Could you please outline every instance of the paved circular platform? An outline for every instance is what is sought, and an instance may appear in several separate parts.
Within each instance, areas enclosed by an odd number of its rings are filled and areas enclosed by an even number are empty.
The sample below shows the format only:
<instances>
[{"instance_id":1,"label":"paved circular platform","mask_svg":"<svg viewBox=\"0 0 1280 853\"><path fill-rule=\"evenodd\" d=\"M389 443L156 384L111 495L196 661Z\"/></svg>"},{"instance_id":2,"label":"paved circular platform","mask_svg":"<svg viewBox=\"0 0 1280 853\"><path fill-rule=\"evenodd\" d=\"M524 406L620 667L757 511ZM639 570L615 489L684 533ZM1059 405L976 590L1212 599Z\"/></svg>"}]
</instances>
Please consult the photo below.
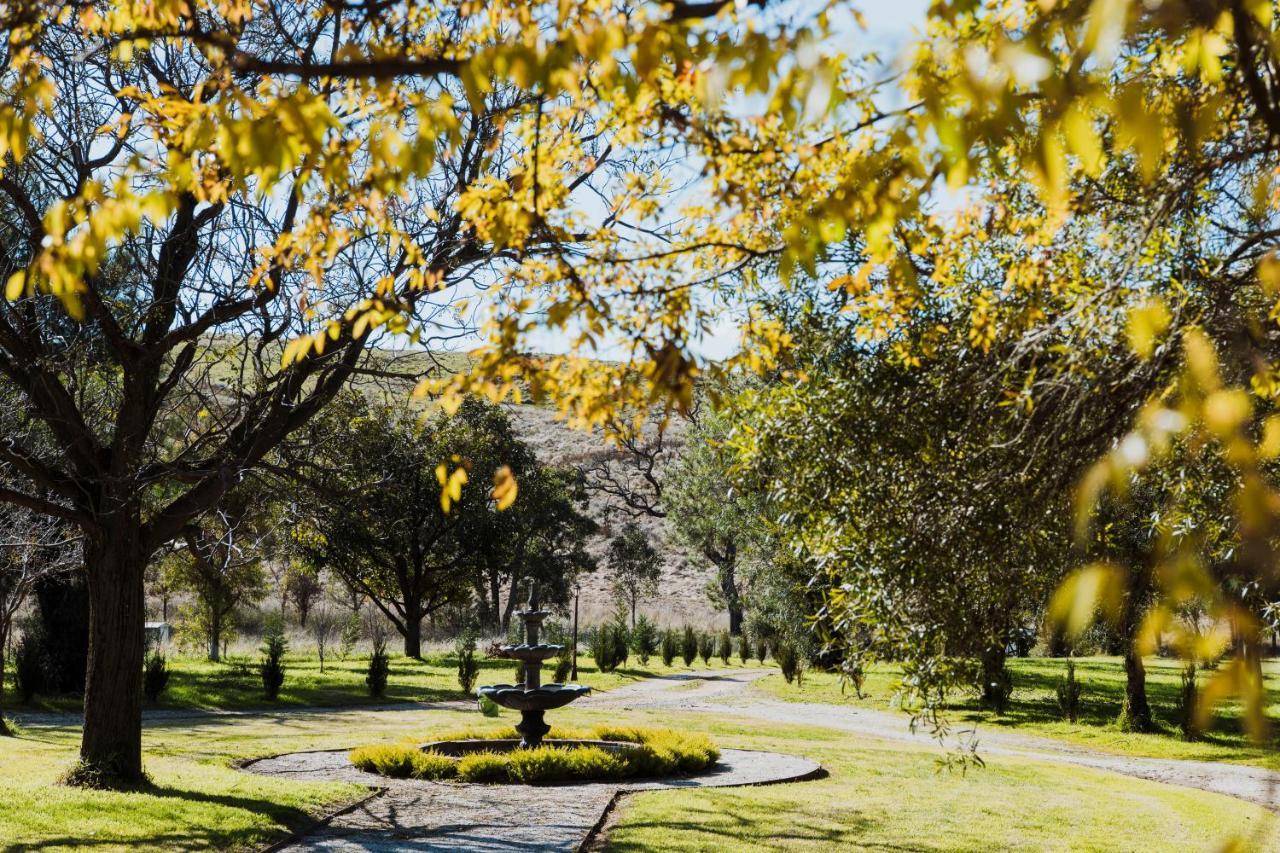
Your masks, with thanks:
<instances>
[{"instance_id":1,"label":"paved circular platform","mask_svg":"<svg viewBox=\"0 0 1280 853\"><path fill-rule=\"evenodd\" d=\"M769 752L723 749L718 764L697 776L627 781L530 785L493 785L391 779L359 770L350 764L347 749L293 753L251 762L242 768L249 772L301 780L353 782L378 789L382 792L275 849L300 850L464 850L468 851L577 850L587 841L620 792L773 784L814 778L822 773L819 763L802 757Z\"/></svg>"}]
</instances>

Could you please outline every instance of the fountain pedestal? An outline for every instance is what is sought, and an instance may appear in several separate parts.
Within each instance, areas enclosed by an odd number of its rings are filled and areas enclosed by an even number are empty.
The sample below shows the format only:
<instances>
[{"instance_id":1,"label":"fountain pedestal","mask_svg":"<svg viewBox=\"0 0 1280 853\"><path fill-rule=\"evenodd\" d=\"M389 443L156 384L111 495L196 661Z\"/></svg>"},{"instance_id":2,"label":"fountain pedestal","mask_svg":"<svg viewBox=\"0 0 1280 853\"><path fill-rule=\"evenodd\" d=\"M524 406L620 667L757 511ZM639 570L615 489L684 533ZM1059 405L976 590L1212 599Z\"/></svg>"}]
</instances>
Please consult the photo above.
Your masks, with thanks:
<instances>
[{"instance_id":1,"label":"fountain pedestal","mask_svg":"<svg viewBox=\"0 0 1280 853\"><path fill-rule=\"evenodd\" d=\"M574 684L541 684L540 678L542 662L562 652L563 646L538 643L540 625L551 613L539 609L536 585L531 581L529 600L526 609L517 613L525 627L525 642L519 645L501 646L504 655L522 662L523 683L515 685L502 684L483 686L478 689L478 695L486 697L503 707L520 711L522 719L516 730L522 735L521 746L527 748L538 747L551 727L545 723L545 711L565 706L590 691L590 687Z\"/></svg>"}]
</instances>

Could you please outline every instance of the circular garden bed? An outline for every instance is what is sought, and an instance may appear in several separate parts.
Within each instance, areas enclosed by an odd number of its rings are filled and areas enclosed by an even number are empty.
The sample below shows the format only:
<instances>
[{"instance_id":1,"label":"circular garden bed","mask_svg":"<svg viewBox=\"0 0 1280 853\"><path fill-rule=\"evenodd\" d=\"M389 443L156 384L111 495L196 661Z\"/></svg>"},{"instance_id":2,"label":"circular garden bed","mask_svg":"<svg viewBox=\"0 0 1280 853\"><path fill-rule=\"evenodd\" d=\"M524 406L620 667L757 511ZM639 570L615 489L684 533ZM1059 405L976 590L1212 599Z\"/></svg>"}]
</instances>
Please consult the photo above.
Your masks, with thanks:
<instances>
[{"instance_id":1,"label":"circular garden bed","mask_svg":"<svg viewBox=\"0 0 1280 853\"><path fill-rule=\"evenodd\" d=\"M720 753L708 737L669 730L604 725L582 730L553 728L540 748L520 749L518 736L512 728L450 732L427 745L405 744L364 746L351 751L349 760L358 769L392 778L481 783L531 784L576 781L605 781L695 774L714 766Z\"/></svg>"}]
</instances>

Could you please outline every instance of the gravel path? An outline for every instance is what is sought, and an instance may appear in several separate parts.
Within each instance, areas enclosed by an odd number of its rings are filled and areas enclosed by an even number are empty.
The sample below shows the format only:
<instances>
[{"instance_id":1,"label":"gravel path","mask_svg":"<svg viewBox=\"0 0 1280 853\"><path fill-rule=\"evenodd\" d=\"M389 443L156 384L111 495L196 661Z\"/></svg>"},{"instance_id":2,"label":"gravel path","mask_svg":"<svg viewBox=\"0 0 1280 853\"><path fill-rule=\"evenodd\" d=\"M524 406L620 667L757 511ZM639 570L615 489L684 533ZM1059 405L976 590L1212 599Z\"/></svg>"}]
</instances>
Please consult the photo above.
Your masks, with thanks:
<instances>
[{"instance_id":1,"label":"gravel path","mask_svg":"<svg viewBox=\"0 0 1280 853\"><path fill-rule=\"evenodd\" d=\"M295 753L253 762L243 768L252 773L314 781L341 781L379 787L383 792L336 816L298 840L272 849L295 851L467 851L481 853L532 850L573 851L580 849L599 825L619 794L639 791L766 784L810 778L821 772L820 765L808 759L774 753L725 749L719 763L710 771L687 779L536 786L461 784L388 779L352 768L345 750Z\"/></svg>"},{"instance_id":2,"label":"gravel path","mask_svg":"<svg viewBox=\"0 0 1280 853\"><path fill-rule=\"evenodd\" d=\"M734 715L778 723L823 726L893 741L937 745L925 731L911 732L904 715L854 706L788 702L765 697L750 690L751 683L768 674L770 670L720 670L651 679L584 699L581 704L592 707L617 707L625 710L657 708L683 712L707 712ZM1004 755L1085 766L1150 780L1224 794L1280 811L1280 773L1256 767L1228 763L1126 756L1089 749L1050 739L993 728L978 729L979 753L984 756Z\"/></svg>"}]
</instances>

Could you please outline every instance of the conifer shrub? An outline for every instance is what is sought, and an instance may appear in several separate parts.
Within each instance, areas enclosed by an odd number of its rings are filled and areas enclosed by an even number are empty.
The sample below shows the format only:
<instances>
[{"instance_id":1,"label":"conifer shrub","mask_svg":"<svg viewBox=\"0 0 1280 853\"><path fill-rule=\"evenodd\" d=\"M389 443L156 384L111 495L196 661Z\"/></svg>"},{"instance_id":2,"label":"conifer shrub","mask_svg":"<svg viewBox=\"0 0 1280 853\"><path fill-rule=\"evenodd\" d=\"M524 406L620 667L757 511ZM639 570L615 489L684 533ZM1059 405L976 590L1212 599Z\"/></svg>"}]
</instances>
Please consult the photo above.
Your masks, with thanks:
<instances>
[{"instance_id":1,"label":"conifer shrub","mask_svg":"<svg viewBox=\"0 0 1280 853\"><path fill-rule=\"evenodd\" d=\"M170 675L164 655L155 650L148 658L145 667L143 688L145 696L150 703L155 704L166 689L168 684Z\"/></svg>"},{"instance_id":2,"label":"conifer shrub","mask_svg":"<svg viewBox=\"0 0 1280 853\"><path fill-rule=\"evenodd\" d=\"M732 653L732 638L728 630L724 629L720 634L719 640L717 648L717 653L724 665L728 666Z\"/></svg>"},{"instance_id":3,"label":"conifer shrub","mask_svg":"<svg viewBox=\"0 0 1280 853\"><path fill-rule=\"evenodd\" d=\"M262 650L263 657L260 666L260 674L266 699L273 701L277 699L285 678L286 670L283 660L288 644L284 634L283 622L277 618L267 623Z\"/></svg>"},{"instance_id":4,"label":"conifer shrub","mask_svg":"<svg viewBox=\"0 0 1280 853\"><path fill-rule=\"evenodd\" d=\"M458 659L457 677L460 689L465 696L473 693L479 670L479 662L476 656L476 637L474 631L467 628L457 640L455 646Z\"/></svg>"},{"instance_id":5,"label":"conifer shrub","mask_svg":"<svg viewBox=\"0 0 1280 853\"><path fill-rule=\"evenodd\" d=\"M698 637L698 653L705 665L709 665L710 659L714 655L715 647L715 641L712 634L705 632L701 632Z\"/></svg>"},{"instance_id":6,"label":"conifer shrub","mask_svg":"<svg viewBox=\"0 0 1280 853\"><path fill-rule=\"evenodd\" d=\"M697 635L691 626L686 625L683 630L681 641L680 653L686 667L690 667L697 656L698 646L698 640Z\"/></svg>"},{"instance_id":7,"label":"conifer shrub","mask_svg":"<svg viewBox=\"0 0 1280 853\"><path fill-rule=\"evenodd\" d=\"M675 631L671 629L667 629L662 632L660 646L660 655L664 665L669 668L673 665L674 660L679 652L679 641Z\"/></svg>"},{"instance_id":8,"label":"conifer shrub","mask_svg":"<svg viewBox=\"0 0 1280 853\"><path fill-rule=\"evenodd\" d=\"M1067 658L1065 674L1059 678L1056 687L1056 696L1058 708L1063 719L1069 722L1076 722L1078 718L1083 686L1076 676L1074 659Z\"/></svg>"},{"instance_id":9,"label":"conifer shrub","mask_svg":"<svg viewBox=\"0 0 1280 853\"><path fill-rule=\"evenodd\" d=\"M642 666L647 666L650 659L657 650L658 644L658 634L655 624L642 614L638 619L631 635L631 646L638 662Z\"/></svg>"},{"instance_id":10,"label":"conifer shrub","mask_svg":"<svg viewBox=\"0 0 1280 853\"><path fill-rule=\"evenodd\" d=\"M385 638L379 634L374 637L372 650L367 671L365 682L371 697L380 698L385 694L389 673L389 659L387 654Z\"/></svg>"},{"instance_id":11,"label":"conifer shrub","mask_svg":"<svg viewBox=\"0 0 1280 853\"><path fill-rule=\"evenodd\" d=\"M1184 740L1191 741L1199 740L1201 733L1196 717L1196 707L1198 699L1197 672L1196 662L1190 661L1180 675L1180 683L1178 707L1178 721L1181 734Z\"/></svg>"}]
</instances>

